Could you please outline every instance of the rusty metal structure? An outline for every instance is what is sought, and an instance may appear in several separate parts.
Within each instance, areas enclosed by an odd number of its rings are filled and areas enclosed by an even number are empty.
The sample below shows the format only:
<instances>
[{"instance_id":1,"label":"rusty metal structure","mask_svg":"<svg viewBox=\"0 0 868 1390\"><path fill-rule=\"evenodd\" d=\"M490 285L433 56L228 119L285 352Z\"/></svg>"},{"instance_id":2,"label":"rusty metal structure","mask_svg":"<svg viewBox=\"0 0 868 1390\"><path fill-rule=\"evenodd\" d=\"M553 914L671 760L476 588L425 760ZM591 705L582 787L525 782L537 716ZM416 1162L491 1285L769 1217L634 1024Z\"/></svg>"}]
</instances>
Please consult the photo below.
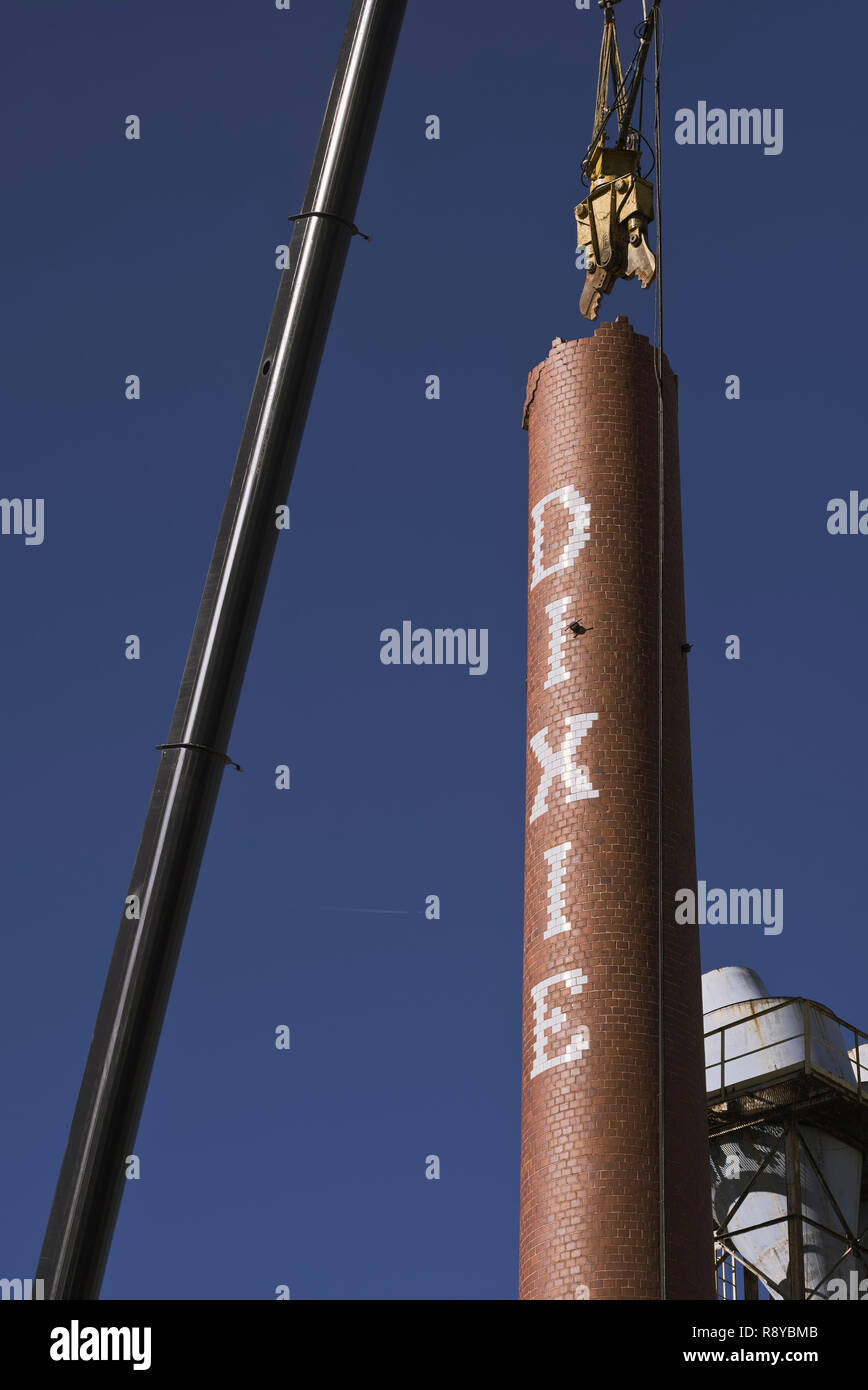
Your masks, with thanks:
<instances>
[{"instance_id":1,"label":"rusty metal structure","mask_svg":"<svg viewBox=\"0 0 868 1390\"><path fill-rule=\"evenodd\" d=\"M848 1023L817 1002L800 997L774 998L766 996L741 1001L706 1014L705 1051L715 1233L715 1262L718 1299L758 1299L763 1285L772 1300L802 1301L868 1298L868 1033Z\"/></svg>"}]
</instances>

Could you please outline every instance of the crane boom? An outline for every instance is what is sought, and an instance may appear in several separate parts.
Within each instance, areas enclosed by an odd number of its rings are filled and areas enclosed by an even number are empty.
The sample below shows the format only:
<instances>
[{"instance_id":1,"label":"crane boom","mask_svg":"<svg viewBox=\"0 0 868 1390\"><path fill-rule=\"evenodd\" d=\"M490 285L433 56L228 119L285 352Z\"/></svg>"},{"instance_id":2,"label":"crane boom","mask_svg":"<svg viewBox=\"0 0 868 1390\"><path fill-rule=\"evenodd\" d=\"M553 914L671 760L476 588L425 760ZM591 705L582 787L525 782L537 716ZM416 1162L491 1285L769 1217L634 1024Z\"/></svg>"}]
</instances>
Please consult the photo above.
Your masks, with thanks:
<instances>
[{"instance_id":1,"label":"crane boom","mask_svg":"<svg viewBox=\"0 0 868 1390\"><path fill-rule=\"evenodd\" d=\"M125 1181L125 1163L135 1139L183 936L225 763L228 742L278 535L275 516L287 497L350 240L357 230L354 219L407 0L354 0L301 212L295 215L287 269L281 279L169 733L160 761L80 1088L36 1274L45 1284L49 1301L98 1299Z\"/></svg>"}]
</instances>

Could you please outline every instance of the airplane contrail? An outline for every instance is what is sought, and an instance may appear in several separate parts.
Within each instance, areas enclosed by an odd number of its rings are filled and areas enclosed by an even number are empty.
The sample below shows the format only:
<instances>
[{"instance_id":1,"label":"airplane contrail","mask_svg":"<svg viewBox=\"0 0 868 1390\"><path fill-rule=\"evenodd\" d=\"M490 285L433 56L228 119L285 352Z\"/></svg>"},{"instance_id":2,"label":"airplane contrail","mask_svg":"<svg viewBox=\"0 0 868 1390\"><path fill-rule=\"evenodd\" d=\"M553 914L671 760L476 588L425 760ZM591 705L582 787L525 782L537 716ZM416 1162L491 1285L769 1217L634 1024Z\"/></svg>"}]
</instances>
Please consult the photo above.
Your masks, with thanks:
<instances>
[{"instance_id":1,"label":"airplane contrail","mask_svg":"<svg viewBox=\"0 0 868 1390\"><path fill-rule=\"evenodd\" d=\"M405 909L384 909L360 907L335 907L321 907L320 910L327 911L358 913L368 913L398 915L408 915L409 910Z\"/></svg>"}]
</instances>

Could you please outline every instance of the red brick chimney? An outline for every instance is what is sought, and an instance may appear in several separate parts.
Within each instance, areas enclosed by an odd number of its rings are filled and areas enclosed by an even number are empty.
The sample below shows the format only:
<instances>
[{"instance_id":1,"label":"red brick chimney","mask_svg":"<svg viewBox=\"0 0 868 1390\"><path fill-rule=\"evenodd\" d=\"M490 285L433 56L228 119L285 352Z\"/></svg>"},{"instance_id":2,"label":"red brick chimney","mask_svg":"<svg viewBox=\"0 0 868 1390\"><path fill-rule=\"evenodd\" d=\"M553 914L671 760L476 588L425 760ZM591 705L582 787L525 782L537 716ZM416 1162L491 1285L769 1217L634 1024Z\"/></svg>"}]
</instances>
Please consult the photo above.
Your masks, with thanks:
<instances>
[{"instance_id":1,"label":"red brick chimney","mask_svg":"<svg viewBox=\"0 0 868 1390\"><path fill-rule=\"evenodd\" d=\"M528 1299L661 1299L660 1126L658 1121L659 533L658 397L653 347L621 317L585 340L555 340L548 358L530 373L523 421L529 433L528 711L520 1297ZM664 1030L666 1298L713 1299L713 1261L698 928L674 925L675 892L696 885L691 773L675 377L664 359L665 406L664 687Z\"/></svg>"}]
</instances>

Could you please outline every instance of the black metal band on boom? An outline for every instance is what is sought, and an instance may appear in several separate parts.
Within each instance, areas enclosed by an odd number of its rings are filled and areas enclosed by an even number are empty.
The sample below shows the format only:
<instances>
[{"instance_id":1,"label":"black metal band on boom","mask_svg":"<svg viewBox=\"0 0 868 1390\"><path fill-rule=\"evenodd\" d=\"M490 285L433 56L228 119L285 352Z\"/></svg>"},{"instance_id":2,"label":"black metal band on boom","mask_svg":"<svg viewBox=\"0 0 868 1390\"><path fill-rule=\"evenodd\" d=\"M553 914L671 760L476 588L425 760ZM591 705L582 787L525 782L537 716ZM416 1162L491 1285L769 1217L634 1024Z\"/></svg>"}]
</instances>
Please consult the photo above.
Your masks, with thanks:
<instances>
[{"instance_id":1,"label":"black metal band on boom","mask_svg":"<svg viewBox=\"0 0 868 1390\"><path fill-rule=\"evenodd\" d=\"M367 241L371 240L370 236L362 233L355 224L336 214L322 211L309 211L290 216L288 220L295 222L304 219L314 217L319 217L330 218L339 222L348 227L353 234L360 236Z\"/></svg>"},{"instance_id":2,"label":"black metal band on boom","mask_svg":"<svg viewBox=\"0 0 868 1390\"><path fill-rule=\"evenodd\" d=\"M236 768L239 772L243 772L242 767L227 755L205 745L194 743L181 742L177 743L167 743L155 746L157 751L163 751L175 749L181 749L206 752L221 759L225 765L230 765Z\"/></svg>"}]
</instances>

